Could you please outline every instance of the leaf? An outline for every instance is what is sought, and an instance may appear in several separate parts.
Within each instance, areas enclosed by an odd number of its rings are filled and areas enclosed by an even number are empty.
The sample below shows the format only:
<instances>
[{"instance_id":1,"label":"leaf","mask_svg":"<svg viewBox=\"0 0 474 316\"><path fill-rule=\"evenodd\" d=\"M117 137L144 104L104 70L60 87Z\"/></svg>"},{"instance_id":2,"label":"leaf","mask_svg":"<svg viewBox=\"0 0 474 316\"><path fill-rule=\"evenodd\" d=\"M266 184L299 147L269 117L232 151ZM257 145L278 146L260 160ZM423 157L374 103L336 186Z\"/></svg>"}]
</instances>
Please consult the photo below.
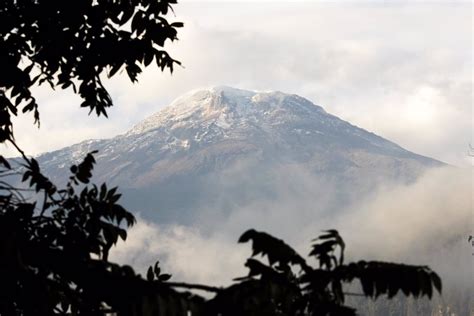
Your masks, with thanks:
<instances>
[{"instance_id":1,"label":"leaf","mask_svg":"<svg viewBox=\"0 0 474 316\"><path fill-rule=\"evenodd\" d=\"M171 279L172 275L170 274L162 274L158 276L158 280L162 282L169 281L167 280Z\"/></svg>"},{"instance_id":2,"label":"leaf","mask_svg":"<svg viewBox=\"0 0 474 316\"><path fill-rule=\"evenodd\" d=\"M100 194L99 196L100 200L104 200L106 196L107 190L106 182L105 184L104 182L101 186L100 190Z\"/></svg>"},{"instance_id":3,"label":"leaf","mask_svg":"<svg viewBox=\"0 0 474 316\"><path fill-rule=\"evenodd\" d=\"M154 274L157 276L159 276L161 272L161 269L159 267L159 261L157 261L154 266Z\"/></svg>"},{"instance_id":4,"label":"leaf","mask_svg":"<svg viewBox=\"0 0 474 316\"><path fill-rule=\"evenodd\" d=\"M150 266L147 271L147 280L149 281L153 281L155 277L155 275L154 275L152 267Z\"/></svg>"},{"instance_id":5,"label":"leaf","mask_svg":"<svg viewBox=\"0 0 474 316\"><path fill-rule=\"evenodd\" d=\"M74 172L75 168L71 167L71 172L73 172L76 178L81 182L87 184L92 176L92 172L95 162L94 156L92 156L98 152L99 151L95 150L87 154L83 161L77 166L77 171L74 173Z\"/></svg>"},{"instance_id":6,"label":"leaf","mask_svg":"<svg viewBox=\"0 0 474 316\"><path fill-rule=\"evenodd\" d=\"M170 24L171 27L180 28L184 26L184 23L180 22L175 22Z\"/></svg>"},{"instance_id":7,"label":"leaf","mask_svg":"<svg viewBox=\"0 0 474 316\"><path fill-rule=\"evenodd\" d=\"M264 232L259 232L253 229L251 229L242 234L238 241L240 243L247 242L252 240L252 247L253 251L252 256L260 254L267 256L270 265L277 264L280 266L285 266L289 264L297 264L303 269L307 269L309 268L305 260L292 248L281 240L270 235Z\"/></svg>"},{"instance_id":8,"label":"leaf","mask_svg":"<svg viewBox=\"0 0 474 316\"><path fill-rule=\"evenodd\" d=\"M442 282L440 278L435 272L430 272L431 280L434 286L438 292L439 293L441 294L442 292Z\"/></svg>"},{"instance_id":9,"label":"leaf","mask_svg":"<svg viewBox=\"0 0 474 316\"><path fill-rule=\"evenodd\" d=\"M325 266L329 268L331 265L331 259L335 265L342 265L344 262L344 258L345 244L342 238L339 234L337 230L333 229L323 231L327 233L312 240L316 242L312 247L313 248L309 255L314 256L320 261L320 266ZM330 255L336 250L336 246L340 246L340 251L339 260L336 259L335 255Z\"/></svg>"},{"instance_id":10,"label":"leaf","mask_svg":"<svg viewBox=\"0 0 474 316\"><path fill-rule=\"evenodd\" d=\"M78 169L76 165L72 165L70 168L71 173L75 174L76 172L77 174Z\"/></svg>"},{"instance_id":11,"label":"leaf","mask_svg":"<svg viewBox=\"0 0 474 316\"><path fill-rule=\"evenodd\" d=\"M144 63L145 67L149 65L153 60L154 56L154 52L152 51L148 51L146 52L145 52L143 60L143 65Z\"/></svg>"},{"instance_id":12,"label":"leaf","mask_svg":"<svg viewBox=\"0 0 474 316\"><path fill-rule=\"evenodd\" d=\"M6 169L11 169L11 166L7 160L8 159L5 159L1 154L0 156L0 164L3 164Z\"/></svg>"},{"instance_id":13,"label":"leaf","mask_svg":"<svg viewBox=\"0 0 474 316\"><path fill-rule=\"evenodd\" d=\"M360 278L360 280L364 294L369 297L373 297L374 295L374 285L373 281L366 276L364 276Z\"/></svg>"},{"instance_id":14,"label":"leaf","mask_svg":"<svg viewBox=\"0 0 474 316\"><path fill-rule=\"evenodd\" d=\"M23 107L22 112L24 113L29 112L33 110L36 104L34 99L32 99L28 104Z\"/></svg>"},{"instance_id":15,"label":"leaf","mask_svg":"<svg viewBox=\"0 0 474 316\"><path fill-rule=\"evenodd\" d=\"M113 64L109 72L108 77L110 78L114 76L120 69L122 66L122 64L120 63L118 63L114 65Z\"/></svg>"},{"instance_id":16,"label":"leaf","mask_svg":"<svg viewBox=\"0 0 474 316\"><path fill-rule=\"evenodd\" d=\"M117 230L118 234L123 241L125 241L127 238L127 232L126 230L121 228L117 228Z\"/></svg>"},{"instance_id":17,"label":"leaf","mask_svg":"<svg viewBox=\"0 0 474 316\"><path fill-rule=\"evenodd\" d=\"M143 25L144 14L143 11L139 11L141 10L137 11L133 17L131 24L131 28L132 32L137 32L137 36L138 36L142 33Z\"/></svg>"}]
</instances>

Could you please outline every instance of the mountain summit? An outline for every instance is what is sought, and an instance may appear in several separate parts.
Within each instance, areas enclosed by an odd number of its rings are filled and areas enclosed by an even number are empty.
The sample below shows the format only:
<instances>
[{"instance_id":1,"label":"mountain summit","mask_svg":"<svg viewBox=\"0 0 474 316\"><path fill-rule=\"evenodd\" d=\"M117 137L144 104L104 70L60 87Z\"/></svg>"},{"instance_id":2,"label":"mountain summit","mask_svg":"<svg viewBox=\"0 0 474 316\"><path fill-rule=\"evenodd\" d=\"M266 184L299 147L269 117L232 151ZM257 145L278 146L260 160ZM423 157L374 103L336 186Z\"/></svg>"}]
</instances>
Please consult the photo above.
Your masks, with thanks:
<instances>
[{"instance_id":1,"label":"mountain summit","mask_svg":"<svg viewBox=\"0 0 474 316\"><path fill-rule=\"evenodd\" d=\"M89 151L99 150L95 172L96 181L112 182L128 193L125 197L129 207L150 214L154 213L153 208L166 209L166 217L182 221L183 209L188 216L191 208L205 208L212 202L225 200L229 203L245 203L262 195L276 196L275 183L296 181L296 188L304 185L298 181L302 174L306 178L325 179L344 189L351 190L355 187L367 193L382 180L397 181L411 181L428 168L441 165L438 161L409 152L396 144L327 113L323 108L300 96L278 92L257 92L219 86L207 89L192 91L180 97L166 107L136 125L124 134L111 139L87 141L38 157L47 172L57 180L64 175L63 170L79 160ZM289 170L295 171L288 176L281 176Z\"/></svg>"},{"instance_id":2,"label":"mountain summit","mask_svg":"<svg viewBox=\"0 0 474 316\"><path fill-rule=\"evenodd\" d=\"M221 86L208 89L192 91L178 98L169 106L139 123L126 133L127 136L142 134L156 130L162 130L176 138L175 142L183 144L197 144L203 142L213 142L220 138L225 139L249 139L249 134L258 134L270 140L286 142L288 140L300 142L309 141L313 138L321 139L325 137L331 137L335 140L343 141L347 136L345 143L372 145L394 151L404 151L399 146L373 134L356 127L329 114L321 107L300 96L278 92L256 92ZM194 134L181 134L186 130Z\"/></svg>"},{"instance_id":3,"label":"mountain summit","mask_svg":"<svg viewBox=\"0 0 474 316\"><path fill-rule=\"evenodd\" d=\"M290 95L279 92L256 92L238 89L222 86L218 86L203 90L194 90L178 98L167 107L161 111L144 120L129 131L127 134L139 134L152 129L180 122L189 125L206 122L211 123L221 129L232 129L246 124L250 126L279 115L295 115L313 112L318 112L325 113L322 108L313 104L307 100L295 95Z\"/></svg>"}]
</instances>

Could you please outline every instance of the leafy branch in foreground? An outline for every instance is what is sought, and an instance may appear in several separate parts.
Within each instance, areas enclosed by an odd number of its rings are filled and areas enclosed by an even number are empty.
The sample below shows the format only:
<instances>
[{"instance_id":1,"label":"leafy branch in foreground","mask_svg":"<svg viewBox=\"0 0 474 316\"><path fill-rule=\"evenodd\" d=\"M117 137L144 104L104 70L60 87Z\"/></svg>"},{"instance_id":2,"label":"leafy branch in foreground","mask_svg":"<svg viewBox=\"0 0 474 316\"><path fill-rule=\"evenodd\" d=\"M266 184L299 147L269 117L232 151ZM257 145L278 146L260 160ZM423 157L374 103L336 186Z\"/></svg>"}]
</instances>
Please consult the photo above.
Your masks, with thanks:
<instances>
[{"instance_id":1,"label":"leafy branch in foreground","mask_svg":"<svg viewBox=\"0 0 474 316\"><path fill-rule=\"evenodd\" d=\"M414 266L387 262L367 261L344 264L344 241L336 230L329 230L315 240L309 255L316 259L318 266L313 268L293 249L281 240L263 232L249 230L242 235L238 242L252 241L253 255L267 256L268 265L253 258L247 259L246 266L250 269L247 277L237 279L238 283L220 291L210 303L212 315L333 315L343 316L356 315L355 309L344 305L345 295L355 295L376 298L382 295L392 298L400 292L407 296L411 295L416 298L423 296L432 297L434 289L441 293L441 281L438 275L425 266ZM358 280L364 293L348 293L344 291L344 284L351 284Z\"/></svg>"},{"instance_id":2,"label":"leafy branch in foreground","mask_svg":"<svg viewBox=\"0 0 474 316\"><path fill-rule=\"evenodd\" d=\"M107 115L107 108L112 106L112 100L102 81L104 73L110 78L123 69L133 83L137 80L137 76L154 61L159 69L172 71L175 64L180 65L180 62L172 58L163 48L167 40L173 41L177 39L177 29L184 25L179 22L170 23L165 18L177 0L135 0L63 1L41 0L3 0L0 5L0 68L3 72L0 76L0 143L13 138L13 129L12 116L17 116L20 111L24 113L32 112L36 123L39 125L39 114L37 102L31 90L33 86L47 83L53 88L70 89L82 99L81 107L85 107L99 115Z\"/></svg>"}]
</instances>

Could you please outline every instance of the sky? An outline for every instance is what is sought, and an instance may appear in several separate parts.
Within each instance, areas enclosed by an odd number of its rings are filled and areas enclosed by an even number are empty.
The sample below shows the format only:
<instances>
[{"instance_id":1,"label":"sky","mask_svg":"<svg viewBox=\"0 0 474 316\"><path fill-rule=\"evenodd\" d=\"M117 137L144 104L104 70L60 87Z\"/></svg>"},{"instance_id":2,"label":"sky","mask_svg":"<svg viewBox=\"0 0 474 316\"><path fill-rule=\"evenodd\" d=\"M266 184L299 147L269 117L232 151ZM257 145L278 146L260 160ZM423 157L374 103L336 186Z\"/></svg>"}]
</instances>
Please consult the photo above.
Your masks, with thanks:
<instances>
[{"instance_id":1,"label":"sky","mask_svg":"<svg viewBox=\"0 0 474 316\"><path fill-rule=\"evenodd\" d=\"M472 3L460 1L453 2L343 1L311 2L239 1L210 1L206 2L185 0L175 6L175 15L169 19L186 23L179 33L179 41L167 44L166 49L183 64L172 75L152 67L145 71L137 84L131 84L125 73L105 82L115 104L109 112L109 119L99 118L78 107L81 100L70 91L52 91L47 87L36 88L34 92L38 99L42 117L40 130L33 126L32 116L22 116L14 122L17 141L30 155L57 149L91 138L108 138L125 132L135 124L168 104L174 99L189 90L216 85L226 85L249 90L277 90L300 95L325 108L328 112L397 143L406 149L458 166L471 166L468 149L474 138L472 104ZM13 150L2 145L1 152L9 156L16 155Z\"/></svg>"}]
</instances>

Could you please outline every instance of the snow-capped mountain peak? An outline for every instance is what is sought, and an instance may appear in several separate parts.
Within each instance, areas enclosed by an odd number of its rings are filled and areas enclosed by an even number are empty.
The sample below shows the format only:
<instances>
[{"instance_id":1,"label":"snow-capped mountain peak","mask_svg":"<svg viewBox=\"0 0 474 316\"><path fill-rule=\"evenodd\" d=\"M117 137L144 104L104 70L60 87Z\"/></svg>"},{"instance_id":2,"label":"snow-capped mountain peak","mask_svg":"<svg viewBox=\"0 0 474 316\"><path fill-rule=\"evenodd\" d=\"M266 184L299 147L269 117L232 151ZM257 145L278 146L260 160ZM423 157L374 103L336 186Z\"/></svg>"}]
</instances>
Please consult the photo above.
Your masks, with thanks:
<instances>
[{"instance_id":1,"label":"snow-capped mountain peak","mask_svg":"<svg viewBox=\"0 0 474 316\"><path fill-rule=\"evenodd\" d=\"M238 89L225 86L217 86L206 89L193 90L176 99L170 105L141 122L128 131L127 135L140 134L163 126L172 123L186 122L188 124L196 124L206 122L212 122L223 128L229 128L235 125L236 120L246 120L251 118L256 122L263 117L274 114L278 111L282 114L285 112L298 111L303 112L326 113L321 107L313 104L310 101L296 95L291 95L276 91L261 92Z\"/></svg>"},{"instance_id":2,"label":"snow-capped mountain peak","mask_svg":"<svg viewBox=\"0 0 474 316\"><path fill-rule=\"evenodd\" d=\"M44 169L54 180L61 181L67 173L68 167L80 161L89 151L100 150L96 156L95 181L111 183L129 191L126 202L134 209L146 212L160 206L166 209L167 218L184 218L177 210L181 210L190 216L196 205L206 208L210 200L216 199L224 194L230 196L229 203L240 203L265 192L272 194L274 186L287 180L279 178L283 171L297 169L298 173L310 178L325 179L347 189L352 194L353 188L367 192L378 184L381 178L391 181L411 181L425 170L441 163L408 151L394 143L333 116L303 97L274 91L266 92L251 91L220 86L192 91L178 98L167 107L139 123L126 133L110 139L87 141L38 157ZM220 184L227 186L230 191L224 190ZM300 183L297 178L293 183Z\"/></svg>"},{"instance_id":3,"label":"snow-capped mountain peak","mask_svg":"<svg viewBox=\"0 0 474 316\"><path fill-rule=\"evenodd\" d=\"M429 167L442 165L435 160L412 153L394 143L340 119L300 96L273 91L267 92L250 91L220 86L190 92L178 98L168 106L139 123L126 133L110 139L83 142L39 157L46 170L59 176L65 173L56 171L76 163L90 151L99 150L96 176L99 181L112 182L123 187L136 188L183 181L192 183L197 175L201 180L229 169L236 163L245 162L249 164L252 177L257 169L259 174L270 168L285 168L290 165L297 166L309 174L324 174L345 182L349 179L386 177L396 179L410 179ZM191 189L199 191L199 186Z\"/></svg>"}]
</instances>

